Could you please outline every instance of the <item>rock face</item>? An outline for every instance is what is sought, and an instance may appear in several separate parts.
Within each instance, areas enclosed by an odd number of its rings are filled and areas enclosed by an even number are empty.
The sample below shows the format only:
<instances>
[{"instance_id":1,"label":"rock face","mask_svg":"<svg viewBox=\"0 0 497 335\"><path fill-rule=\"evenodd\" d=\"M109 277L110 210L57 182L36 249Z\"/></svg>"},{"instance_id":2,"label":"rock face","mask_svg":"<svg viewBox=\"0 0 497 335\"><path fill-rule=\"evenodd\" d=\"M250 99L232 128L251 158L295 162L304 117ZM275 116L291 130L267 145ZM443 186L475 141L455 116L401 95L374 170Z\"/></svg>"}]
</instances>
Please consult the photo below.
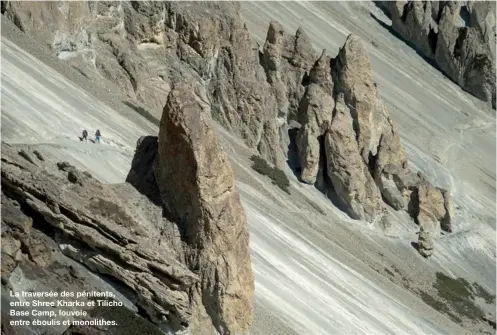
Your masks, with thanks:
<instances>
[{"instance_id":1,"label":"rock face","mask_svg":"<svg viewBox=\"0 0 497 335\"><path fill-rule=\"evenodd\" d=\"M196 269L201 279L197 287L198 292L197 303L203 304L216 329L224 334L248 330L252 320L252 299L254 291L254 285L250 262L249 240L246 217L238 193L235 189L234 177L227 155L222 149L218 139L211 125L210 106L202 86L186 83L172 90L166 104L160 126L158 154L156 168L156 177L165 209L175 222L180 222L184 240L191 249L187 261L190 267Z\"/></svg>"},{"instance_id":2,"label":"rock face","mask_svg":"<svg viewBox=\"0 0 497 335\"><path fill-rule=\"evenodd\" d=\"M417 216L417 220L420 226L420 231L418 243L419 251L423 256L428 257L433 253L434 244L433 243L433 235L439 230L440 226L439 222L442 220L446 212L444 205L444 196L438 189L426 183L421 183L417 190L419 205L419 211Z\"/></svg>"},{"instance_id":3,"label":"rock face","mask_svg":"<svg viewBox=\"0 0 497 335\"><path fill-rule=\"evenodd\" d=\"M22 261L18 250L24 243L29 245L29 260L40 267L45 267L50 261L51 248L39 239L42 234L31 228L30 220L34 222L44 230L54 231L56 242L63 254L83 264L95 273L109 276L127 287L137 304L151 320L158 324L167 321L174 329L190 323L191 313L188 290L200 279L183 264L184 254L181 248L180 237L176 226L162 217L161 208L154 205L145 197L128 184L118 185L105 185L67 164L59 164L58 172L49 172L52 167L40 168L24 159L12 148L2 143L2 204L8 204L13 198L20 206L5 213L25 212L23 221L17 221L16 217L2 221L9 227L1 254L8 259L8 264ZM2 267L2 271L10 272L10 266ZM33 233L17 235L27 230Z\"/></svg>"},{"instance_id":4,"label":"rock face","mask_svg":"<svg viewBox=\"0 0 497 335\"><path fill-rule=\"evenodd\" d=\"M289 142L287 125L290 119L295 119L305 88L301 84L317 57L307 35L302 29L298 29L295 36L284 32L283 27L275 22L271 23L261 55L260 47L251 37L239 14L240 4L231 2L118 2L110 1L58 4L47 2L32 3L6 1L2 3L2 13L24 31L51 46L56 56L67 61L87 76L95 80L106 79L123 93L123 98L141 106L146 105L159 120L169 91L178 83L186 79L204 80L207 93L212 104L212 117L229 131L241 137L249 147L256 148L265 159L281 169L285 166Z\"/></svg>"},{"instance_id":5,"label":"rock face","mask_svg":"<svg viewBox=\"0 0 497 335\"><path fill-rule=\"evenodd\" d=\"M337 194L350 208L349 213L353 219L358 219L372 221L380 214L382 206L381 195L369 171L360 154L356 139L356 135L353 128L353 119L351 118L350 111L345 104L343 93L337 97L335 108L335 113L330 129L326 135L325 142L326 153L328 168L328 173Z\"/></svg>"},{"instance_id":6,"label":"rock face","mask_svg":"<svg viewBox=\"0 0 497 335\"><path fill-rule=\"evenodd\" d=\"M374 223L383 218L387 205L396 210L407 210L416 221L419 213L418 189L422 179L410 171L405 152L395 125L379 96L372 75L369 56L359 37L350 34L336 57L331 60L324 50L319 58L305 32L299 28L295 35L287 34L279 22L271 22L262 48L252 40L240 17L239 4L220 2L97 2L57 4L2 1L2 12L22 29L49 42L57 55L98 78L104 77L116 83L129 98L153 108L167 106L155 115L162 115L160 138L146 137L139 143L128 181L158 205L168 208L170 219L180 223L183 240L195 251L187 266L200 270L200 277L211 270L206 263L221 264L215 251L219 249L216 230L208 233L200 228L209 225L204 211L217 215L209 206L231 208L227 213L237 213L238 203L229 196L224 204L216 195L233 193L232 181L222 179L224 188L212 188L213 195L204 194L203 183L210 186L211 179L198 179L199 173L213 177L213 167L223 175L231 175L230 169L210 153L199 155L208 147L215 152L218 145L210 127L196 123L192 113L202 115L205 125L210 117L244 140L247 146L258 150L263 158L279 169L285 169L290 148L299 162L300 179L327 192L333 190L351 217ZM455 12L465 6L443 2L410 2L404 6L398 2L382 4L390 13L399 33L412 41L430 57L441 62L461 85L488 100L496 88L488 79L496 74L488 66L489 55L485 47L495 38L491 34L493 18L481 3L467 4L470 25L456 23ZM206 313L222 315L213 323L216 330L227 328L227 322L243 330L249 322L241 313L241 302L230 299L232 287L226 283L239 281L240 287L249 287L251 282L241 282L247 269L240 261L246 257L243 245L232 240L237 233L246 234L241 227L242 217L233 218L239 227L226 228L223 238L227 248L238 245L233 251L242 257L236 261L228 258L219 278L221 286L204 285L195 292L210 301ZM180 172L167 164L173 155L182 163ZM449 226L453 214L448 208L442 219L444 227ZM171 141L190 150L185 150L164 144ZM244 302L249 295L237 293L233 295ZM188 196L175 191L187 186ZM198 132L195 136L190 132L193 125ZM213 200L215 204L206 205L206 198ZM205 253L200 252L199 244L204 245ZM154 162L154 171L150 171L150 162ZM452 207L447 196L446 208ZM73 180L82 179L75 175L70 175ZM203 85L187 84L197 81ZM452 36L461 32L460 38Z\"/></svg>"},{"instance_id":7,"label":"rock face","mask_svg":"<svg viewBox=\"0 0 497 335\"><path fill-rule=\"evenodd\" d=\"M126 184L105 185L65 162L52 164L50 159L36 161L32 152L2 144L2 274L7 279L20 263L32 263L31 267L44 268L54 263L54 245L62 254L84 265L93 273L107 276L126 288L126 295L155 325L175 331L188 327L193 334L231 334L247 331L252 322L254 285L250 259L249 238L245 213L234 185L234 179L230 164L211 126L210 105L203 87L188 82L170 92L162 121L158 139L152 136L142 137L138 142L137 150Z\"/></svg>"},{"instance_id":8,"label":"rock face","mask_svg":"<svg viewBox=\"0 0 497 335\"><path fill-rule=\"evenodd\" d=\"M495 2L479 1L465 1L461 2L445 1L396 1L392 2L382 1L376 1L380 6L385 9L392 19L392 28L401 37L427 57L436 63L440 70L465 90L482 100L491 103L493 108L496 108L495 96L496 92L495 83L495 56L496 34Z\"/></svg>"},{"instance_id":9,"label":"rock face","mask_svg":"<svg viewBox=\"0 0 497 335\"><path fill-rule=\"evenodd\" d=\"M407 162L404 150L388 112L379 98L378 93L372 79L370 61L363 44L356 36L350 35L347 39L344 46L340 49L338 56L333 60L332 68L336 92L344 95L344 103L349 107L351 116L353 120L353 127L360 155L379 187L381 192L389 204L396 209L402 209L405 205L398 193L395 188L399 189L398 185L393 186L391 182L393 176L389 176L386 170L388 166L391 172L394 166L399 174L407 168Z\"/></svg>"},{"instance_id":10,"label":"rock face","mask_svg":"<svg viewBox=\"0 0 497 335\"><path fill-rule=\"evenodd\" d=\"M318 175L320 155L320 145L318 137L323 136L329 128L333 115L334 100L332 96L333 92L333 82L331 78L331 74L330 63L325 50L323 50L321 57L317 60L312 69L309 76L310 83L307 87L303 98L300 103L299 110L299 122L302 126L299 130L296 140L302 168L301 179L304 183L314 184Z\"/></svg>"},{"instance_id":11,"label":"rock face","mask_svg":"<svg viewBox=\"0 0 497 335\"><path fill-rule=\"evenodd\" d=\"M295 119L298 112L300 103L304 93L304 88L301 84L305 76L311 68L316 59L315 53L309 38L303 29L299 28L294 36L288 35L283 28L278 22L274 21L270 23L265 43L263 48L262 65L266 73L267 81L271 86L271 92L276 99L276 105L277 109L272 121L265 126L268 128L274 128L273 132L279 131L279 150L282 151L286 159L286 153L289 143L287 123L290 119ZM281 168L285 165L276 160L276 166Z\"/></svg>"}]
</instances>

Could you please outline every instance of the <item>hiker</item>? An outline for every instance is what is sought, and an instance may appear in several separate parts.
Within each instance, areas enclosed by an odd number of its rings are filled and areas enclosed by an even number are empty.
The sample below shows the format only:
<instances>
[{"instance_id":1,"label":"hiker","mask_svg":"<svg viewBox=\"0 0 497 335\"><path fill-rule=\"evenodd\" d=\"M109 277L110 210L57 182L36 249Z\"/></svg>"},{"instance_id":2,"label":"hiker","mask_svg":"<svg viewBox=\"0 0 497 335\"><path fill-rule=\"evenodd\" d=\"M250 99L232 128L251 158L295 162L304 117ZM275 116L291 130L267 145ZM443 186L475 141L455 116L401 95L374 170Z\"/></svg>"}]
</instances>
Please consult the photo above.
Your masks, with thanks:
<instances>
[{"instance_id":1,"label":"hiker","mask_svg":"<svg viewBox=\"0 0 497 335\"><path fill-rule=\"evenodd\" d=\"M86 143L87 141L87 139L88 133L86 129L82 131L82 140L84 139Z\"/></svg>"},{"instance_id":2,"label":"hiker","mask_svg":"<svg viewBox=\"0 0 497 335\"><path fill-rule=\"evenodd\" d=\"M100 143L100 139L101 135L100 130L97 129L95 135L95 141L99 143Z\"/></svg>"}]
</instances>

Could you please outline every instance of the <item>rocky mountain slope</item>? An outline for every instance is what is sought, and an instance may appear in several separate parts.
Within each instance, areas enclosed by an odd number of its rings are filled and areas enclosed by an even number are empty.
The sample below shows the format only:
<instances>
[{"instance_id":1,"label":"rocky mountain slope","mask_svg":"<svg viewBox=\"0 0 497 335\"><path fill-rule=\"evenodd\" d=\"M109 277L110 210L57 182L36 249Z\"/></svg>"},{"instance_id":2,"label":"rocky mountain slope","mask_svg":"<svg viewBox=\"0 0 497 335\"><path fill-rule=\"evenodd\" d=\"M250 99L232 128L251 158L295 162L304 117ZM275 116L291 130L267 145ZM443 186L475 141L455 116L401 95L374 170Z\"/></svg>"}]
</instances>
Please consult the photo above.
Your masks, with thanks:
<instances>
[{"instance_id":1,"label":"rocky mountain slope","mask_svg":"<svg viewBox=\"0 0 497 335\"><path fill-rule=\"evenodd\" d=\"M187 65L191 77L203 78L212 106L213 117L229 131L241 137L249 147L256 148L263 157L280 169L285 168L290 142L289 130L298 129L296 139L300 161L295 168L302 169L301 179L314 185L319 171L323 171L318 182L326 191L333 189L351 217L372 222L384 218L383 197L393 209L413 208L411 215L417 220L416 200L409 200L414 186L400 138L374 86L369 59L364 45L356 37L350 36L336 59L330 60L324 50L319 59L305 31L299 28L294 36L287 34L279 23L273 22L269 25L266 40L261 52L241 19L238 5L227 3L122 3L104 2L77 4L66 3L64 9L55 11L52 3L32 5L8 1L4 6L4 15L15 19L16 25L26 32L36 35L38 20L47 15L54 15L54 24L42 30L58 57L64 52L57 41L61 34L74 45L73 56L81 62L78 52L93 52L98 63L107 64L104 68L95 65L91 70L132 89L126 89L127 94L153 108L158 102L149 96L144 96L139 92L150 92L147 81L141 78L145 72L148 77L156 75L145 58L150 48L168 55L161 64L170 72L168 88L185 78L179 75ZM76 36L84 36L88 43L81 45L73 41ZM438 223L445 215L446 209L433 219ZM209 16L200 15L205 9L214 14ZM114 29L102 24L112 20ZM123 73L119 77L107 75L119 71ZM110 47L114 49L113 54L104 51ZM154 46L143 47L151 41ZM85 21L85 26L74 24ZM353 120L352 125L347 125L349 119Z\"/></svg>"},{"instance_id":2,"label":"rocky mountain slope","mask_svg":"<svg viewBox=\"0 0 497 335\"><path fill-rule=\"evenodd\" d=\"M447 1L375 1L392 17L392 30L422 53L426 57L434 62L440 70L465 90L496 108L496 91L495 84L496 78L495 69L496 33L495 1L463 1L459 2Z\"/></svg>"},{"instance_id":3,"label":"rocky mountain slope","mask_svg":"<svg viewBox=\"0 0 497 335\"><path fill-rule=\"evenodd\" d=\"M16 267L30 262L40 272L55 262L52 251L35 230L39 229L55 240L64 255L85 265L90 271L108 276L125 287L129 293L127 298L134 301L142 315L154 323L175 331L187 328L195 333L211 333L230 334L248 330L252 320L252 300L254 289L249 250L249 241L246 216L234 186L233 172L213 130L210 126L210 112L200 100L196 101L192 85L185 85L172 91L165 108L158 146L155 138L155 160L143 160L142 149L149 141L140 141L127 184L105 185L66 162L58 162L55 166L37 151L33 152L6 144L2 144L2 206L6 207L2 222L2 277L8 278ZM140 167L156 171L144 194L140 194L132 185L142 183L147 176ZM171 150L178 150L175 158L185 157L184 165L164 158L171 156ZM158 189L158 198L146 198L154 189ZM165 216L159 204L154 204L154 200L160 200L166 211Z\"/></svg>"},{"instance_id":4,"label":"rocky mountain slope","mask_svg":"<svg viewBox=\"0 0 497 335\"><path fill-rule=\"evenodd\" d=\"M294 36L286 33L282 24L270 22L263 47L258 46L241 20L238 5L219 3L111 3L101 2L82 5L39 3L33 6L20 3L2 3L2 11L29 34L48 42L63 30L65 38L80 34L79 19L86 22L92 44L74 47L70 53L58 52L51 42L51 47L59 58L63 58L91 80L113 87L111 81L136 104L164 107L158 143L153 135L140 140L127 180L157 208L165 207L165 226L181 223L172 240L186 245L180 263L199 277L185 289L193 303L187 307L178 302L181 310L188 310L185 318L173 318L175 327L189 325L191 330L213 327L221 332L246 329L251 322L250 307L251 276L247 271L247 245L232 242L246 234L241 225L218 231L208 221L221 213L229 218L228 222L243 222L231 172L224 162L228 159L219 152L214 129L205 126L210 115L225 128L216 132L228 131L222 147L228 147L237 179L255 180L253 176L245 177L247 164L236 152L254 150L279 168L285 168L294 153L299 159L289 164L300 180L292 182L292 196L271 195L266 204L277 216L289 226L299 211L287 213L267 203L284 203L288 210L317 199L312 186L316 186L355 219L346 221L348 227L364 223L375 229L407 236L419 229L419 252L429 257L433 250L433 239L439 238L441 228L455 222L458 230L463 210L454 213L450 191L433 186L428 180L441 184L429 169L430 178L418 172L419 157L409 166L401 135L380 95L381 89L374 80L366 42L350 34L335 59L330 59L324 50L319 57L311 44L311 38L300 28ZM327 235L331 226L342 220L335 213L332 217L309 220L300 216L299 226L309 224L314 226L306 233ZM261 215L249 202L254 202L263 207L251 189L242 185L241 190L253 224L262 220ZM93 66L85 60L85 51L91 52L107 66ZM419 270L439 266L436 251L429 266L414 258ZM358 257L360 250L375 250L375 246L363 241L369 247L344 247ZM300 321L318 333L323 333L322 322ZM109 138L118 145L130 141L109 130ZM309 212L316 214L316 206L334 207L328 200L320 199ZM276 274L256 257L257 270ZM266 256L271 244L261 249L259 240L252 248ZM439 257L447 257L447 244L440 240ZM225 245L236 257L219 259ZM55 18L40 30L39 16ZM327 291L316 296L334 300L334 295ZM217 269L224 265L237 270L219 273ZM405 324L403 330L414 333L417 326ZM314 272L328 279L329 274L314 268ZM393 242L392 248L400 252L404 247ZM384 331L380 323L372 322L378 332ZM106 53L106 48L117 46L117 52ZM205 224L214 229L211 233L200 228ZM244 141L238 148L233 134ZM220 283L212 284L213 270ZM266 228L273 229L275 216ZM215 220L226 226L222 216ZM192 115L206 115L196 121ZM188 190L187 194L179 193L175 189ZM206 186L198 187L198 181L206 182ZM111 30L101 22L112 23ZM102 169L91 168L93 172L102 173ZM8 122L17 118L10 113ZM274 293L283 288L274 286ZM335 243L344 243L335 237Z\"/></svg>"}]
</instances>

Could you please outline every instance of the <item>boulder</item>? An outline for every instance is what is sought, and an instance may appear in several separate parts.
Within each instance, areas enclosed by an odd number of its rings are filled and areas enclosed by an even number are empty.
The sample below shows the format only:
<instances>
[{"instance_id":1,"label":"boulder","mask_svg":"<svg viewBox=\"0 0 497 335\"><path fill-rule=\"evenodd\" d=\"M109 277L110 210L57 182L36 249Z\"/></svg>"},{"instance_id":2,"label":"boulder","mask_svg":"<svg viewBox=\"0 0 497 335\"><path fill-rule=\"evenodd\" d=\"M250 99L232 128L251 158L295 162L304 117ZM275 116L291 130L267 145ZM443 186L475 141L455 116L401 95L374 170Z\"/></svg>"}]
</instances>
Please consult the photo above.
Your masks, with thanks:
<instances>
[{"instance_id":1,"label":"boulder","mask_svg":"<svg viewBox=\"0 0 497 335\"><path fill-rule=\"evenodd\" d=\"M433 232L425 231L424 228L420 228L420 231L418 237L418 250L421 255L426 258L428 258L433 254L434 248Z\"/></svg>"},{"instance_id":2,"label":"boulder","mask_svg":"<svg viewBox=\"0 0 497 335\"><path fill-rule=\"evenodd\" d=\"M418 188L419 210L418 214L417 219L420 225L425 226L425 231L434 231L437 227L437 225L445 215L446 212L445 207L445 202L444 197L441 191L437 188L428 183L421 183Z\"/></svg>"},{"instance_id":3,"label":"boulder","mask_svg":"<svg viewBox=\"0 0 497 335\"><path fill-rule=\"evenodd\" d=\"M417 190L418 208L417 221L420 227L420 231L418 241L419 252L425 257L429 257L433 253L434 245L433 239L440 231L440 222L446 214L444 197L441 191L437 188L426 182L421 182Z\"/></svg>"}]
</instances>

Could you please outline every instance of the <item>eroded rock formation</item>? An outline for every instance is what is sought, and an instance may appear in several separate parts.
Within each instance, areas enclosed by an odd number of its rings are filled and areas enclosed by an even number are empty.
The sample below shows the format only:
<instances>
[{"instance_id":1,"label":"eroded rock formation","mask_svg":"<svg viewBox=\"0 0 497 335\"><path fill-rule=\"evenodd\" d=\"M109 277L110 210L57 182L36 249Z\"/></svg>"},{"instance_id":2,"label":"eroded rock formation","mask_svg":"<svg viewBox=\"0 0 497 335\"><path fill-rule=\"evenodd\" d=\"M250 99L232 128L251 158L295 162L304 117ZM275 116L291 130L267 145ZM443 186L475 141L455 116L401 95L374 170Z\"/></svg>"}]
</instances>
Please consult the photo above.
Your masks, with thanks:
<instances>
[{"instance_id":1,"label":"eroded rock formation","mask_svg":"<svg viewBox=\"0 0 497 335\"><path fill-rule=\"evenodd\" d=\"M496 96L495 78L496 12L495 2L482 1L375 1L392 17L392 29L422 54L436 63L440 70L465 90L482 100L491 103L493 108L496 109L495 94Z\"/></svg>"},{"instance_id":2,"label":"eroded rock formation","mask_svg":"<svg viewBox=\"0 0 497 335\"><path fill-rule=\"evenodd\" d=\"M301 179L304 183L314 184L318 175L320 155L320 144L318 138L324 135L328 129L333 115L334 100L333 99L333 83L331 76L330 61L324 49L321 56L316 62L310 72L309 79L310 83L306 88L304 96L300 103L299 110L298 121L302 126L299 130L296 140L297 144L302 168Z\"/></svg>"},{"instance_id":3,"label":"eroded rock formation","mask_svg":"<svg viewBox=\"0 0 497 335\"><path fill-rule=\"evenodd\" d=\"M39 168L20 157L15 149L3 143L2 148L2 204L9 202L5 195L19 203L25 216L31 218L25 220L26 224L19 226L15 219L4 221L13 233L5 235L8 248L1 251L9 261L22 261L15 249L20 246L16 240L24 241L26 237L21 238L13 232L30 228L29 220L39 220L38 224L57 233L55 240L63 254L83 264L96 273L109 276L122 283L135 294L136 304L146 312L148 317L158 324L166 320L174 327L189 323L191 312L189 305L189 288L200 279L182 263L184 256L181 246L179 233L175 225L162 218L160 207L155 206L145 197L128 184L118 185L104 185L86 174L67 164L59 164L59 172L48 172L53 167ZM41 253L41 248L47 244L28 242L29 259L39 266L44 267L51 252ZM30 241L36 241L28 237L40 235L35 231L26 238ZM10 268L1 267L8 272Z\"/></svg>"},{"instance_id":4,"label":"eroded rock formation","mask_svg":"<svg viewBox=\"0 0 497 335\"><path fill-rule=\"evenodd\" d=\"M218 331L225 334L248 330L252 320L252 299L254 291L254 282L250 260L249 238L245 213L235 186L233 172L227 156L223 150L211 124L210 105L202 85L187 82L172 90L168 98L160 125L158 154L155 169L156 179L165 209L175 222L181 222L184 240L189 247L187 264L199 274L200 280L194 301L204 308Z\"/></svg>"},{"instance_id":5,"label":"eroded rock formation","mask_svg":"<svg viewBox=\"0 0 497 335\"><path fill-rule=\"evenodd\" d=\"M420 226L420 231L418 244L420 253L426 257L430 256L433 252L434 245L433 244L433 236L440 228L440 222L445 215L444 199L443 195L439 190L425 182L422 182L417 189L417 194L419 205L419 212L417 216L417 220Z\"/></svg>"},{"instance_id":6,"label":"eroded rock formation","mask_svg":"<svg viewBox=\"0 0 497 335\"><path fill-rule=\"evenodd\" d=\"M388 111L379 97L377 90L372 78L370 60L362 41L354 35L350 35L336 57L330 61L323 52L310 72L308 85L300 105L299 121L302 126L297 133L296 140L301 166L301 180L314 185L322 163L326 165L327 176L335 192L352 218L370 221L378 220L386 213L385 203L397 210L407 210L420 226L420 250L423 255L430 256L433 248L433 237L442 224L448 231L453 213L450 197L447 191L441 190L433 186L420 174L415 174L409 169L406 155L398 133ZM434 198L441 200L441 207L434 206ZM324 141L320 142L319 137L324 137ZM325 155L325 163L320 158Z\"/></svg>"},{"instance_id":7,"label":"eroded rock formation","mask_svg":"<svg viewBox=\"0 0 497 335\"><path fill-rule=\"evenodd\" d=\"M52 264L52 249L46 240L54 239L52 243L66 256L84 265L92 272L109 277L126 288L128 297L153 323L177 330L187 327L195 334L231 334L247 331L252 322L254 283L250 259L249 238L245 213L236 190L231 166L211 126L210 106L203 87L189 82L171 91L164 112L158 139L150 136L141 138L126 184L105 185L65 162L54 163L26 158L35 156L27 149L20 150L2 143L2 276L7 278L20 263L28 262L42 268ZM31 229L34 220L38 229Z\"/></svg>"},{"instance_id":8,"label":"eroded rock formation","mask_svg":"<svg viewBox=\"0 0 497 335\"><path fill-rule=\"evenodd\" d=\"M208 240L204 255L197 254L187 263L206 273L211 271L206 264L207 259L218 264L214 251L218 246L199 227L205 224L205 198L232 193L232 182L228 177L220 189L212 188L213 195L205 194L200 182L214 182L213 172L205 164L216 166L221 174L231 175L230 169L209 155L198 155L208 145L216 152L217 140L209 126L195 123L193 115L208 115L245 141L248 146L257 149L262 157L280 169L285 168L290 141L289 128L298 128L294 133L303 182L334 190L351 217L374 222L385 214L385 203L397 210L407 210L417 220L419 202L415 202L421 180L409 170L407 159L394 123L380 98L372 77L370 59L363 44L357 36L350 35L334 60L329 58L324 50L319 58L306 34L300 27L295 35L287 34L280 23L271 21L263 47L255 43L240 17L239 4L206 2L90 2L82 4L20 3L2 1L2 12L24 30L49 42L56 54L92 75L102 76L116 83L129 97L153 108L167 106L157 115L163 115L159 145L154 137L143 138L137 149L141 156L135 158L128 180L158 205L167 207L173 221L181 219L183 238L193 249ZM429 51L433 29L438 29L438 46L448 30L455 5L415 3L402 7L404 34ZM237 273L246 271L245 267L234 268L219 277L223 285L215 288L208 285L197 291L200 296L211 300L207 313L217 310L223 316L214 323L217 329L225 327L225 322L246 326L249 321L235 315L240 307L221 296L221 292L232 290L224 280L239 280ZM485 52L464 42L460 48L466 53L458 64L464 82L477 82L479 70L465 71L471 62ZM489 40L489 26L480 22L491 18L476 4L469 10L476 30ZM177 155L183 171L167 166L167 155ZM238 212L234 194L224 203L216 204ZM186 147L185 138L192 139L190 151L163 144L170 141ZM237 244L231 238L241 231L226 230L225 242ZM190 191L188 200L173 190L184 187ZM448 208L441 220L448 226L453 215ZM196 211L181 208L194 199ZM442 47L433 50L433 57L441 57ZM199 172L211 177L201 181L196 179ZM46 18L54 19L43 28L40 23ZM193 126L197 127L197 139L190 131ZM472 35L473 27L460 28ZM156 166L154 172L148 169L152 160ZM422 25L422 29L409 29L414 24ZM234 251L244 257L245 250L238 249ZM236 293L239 299L245 299L245 295ZM395 17L394 7L387 6ZM242 222L243 218L237 216L235 222ZM196 226L199 231L185 229ZM194 142L200 138L207 143ZM202 85L188 84L197 81ZM450 199L445 206L450 209Z\"/></svg>"},{"instance_id":9,"label":"eroded rock formation","mask_svg":"<svg viewBox=\"0 0 497 335\"><path fill-rule=\"evenodd\" d=\"M349 109L346 105L342 92L336 99L335 114L330 128L326 135L325 142L325 147L327 160L328 174L332 182L334 188L339 197L349 206L349 213L352 218L370 221L374 220L381 212L382 206L381 196L379 191L374 182L374 180L362 158L357 143L356 134L353 127L353 121Z\"/></svg>"},{"instance_id":10,"label":"eroded rock formation","mask_svg":"<svg viewBox=\"0 0 497 335\"><path fill-rule=\"evenodd\" d=\"M240 4L231 2L122 2L112 1L88 2L77 4L70 2L62 3L40 2L35 4L7 1L2 3L2 13L12 20L19 28L51 46L56 55L76 67L87 76L95 80L107 79L124 93L127 99L148 107L159 118L171 87L184 80L191 79L203 80L210 100L213 118L231 132L241 137L249 147L256 148L265 159L281 169L285 166L289 141L287 124L297 113L299 104L305 90L301 83L317 58L307 35L302 29L298 29L295 36L285 32L280 24L273 22L270 27L266 41L262 49L251 37L239 14Z\"/></svg>"}]
</instances>

